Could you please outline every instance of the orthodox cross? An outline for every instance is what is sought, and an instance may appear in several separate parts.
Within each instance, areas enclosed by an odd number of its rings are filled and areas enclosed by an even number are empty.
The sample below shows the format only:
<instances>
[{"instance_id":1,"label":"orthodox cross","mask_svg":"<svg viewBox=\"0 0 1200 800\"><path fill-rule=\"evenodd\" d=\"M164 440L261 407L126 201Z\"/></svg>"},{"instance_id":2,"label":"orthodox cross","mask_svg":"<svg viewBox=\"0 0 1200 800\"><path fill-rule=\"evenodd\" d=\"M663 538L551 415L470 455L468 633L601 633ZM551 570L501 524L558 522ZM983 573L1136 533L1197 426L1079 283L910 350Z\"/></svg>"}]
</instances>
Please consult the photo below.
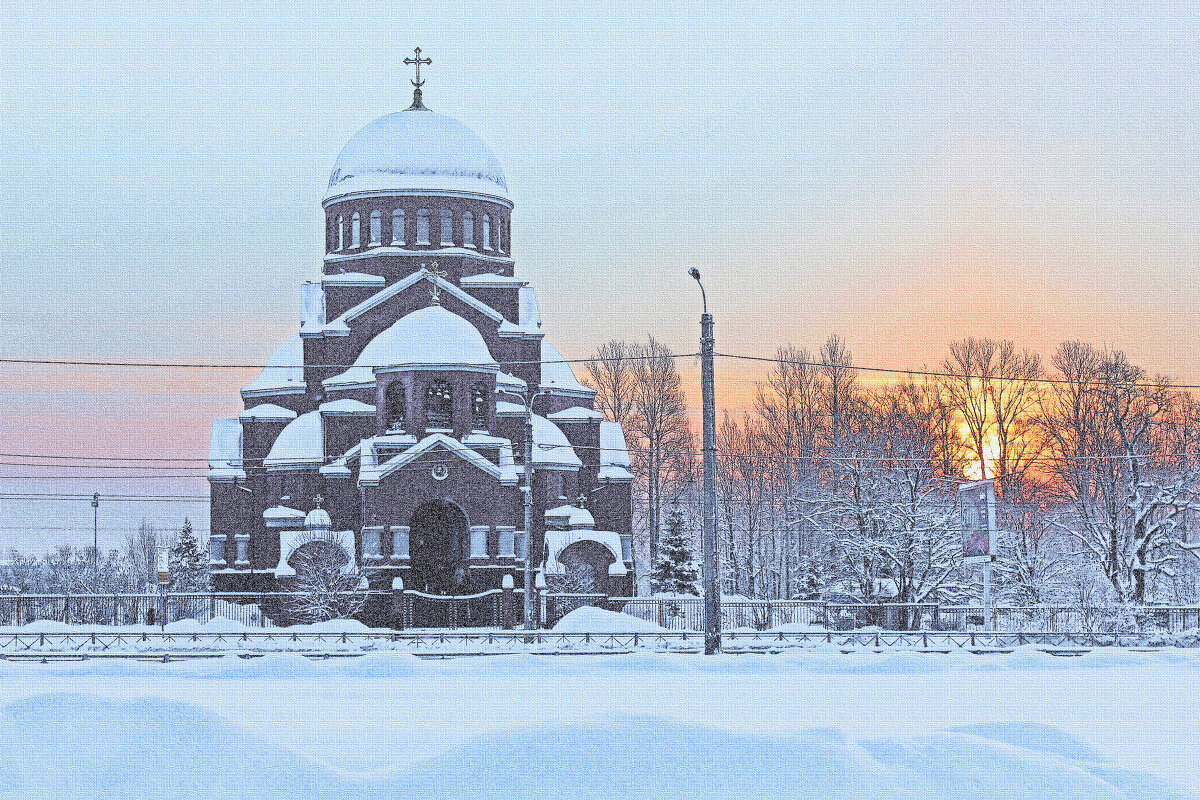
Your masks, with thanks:
<instances>
[{"instance_id":1,"label":"orthodox cross","mask_svg":"<svg viewBox=\"0 0 1200 800\"><path fill-rule=\"evenodd\" d=\"M424 109L422 101L422 92L421 88L424 82L420 77L420 68L422 64L429 65L432 63L431 58L421 58L421 49L418 47L414 49L415 58L404 58L404 64L410 64L415 66L415 79L411 81L414 87L414 96L413 103L409 110L420 109Z\"/></svg>"},{"instance_id":2,"label":"orthodox cross","mask_svg":"<svg viewBox=\"0 0 1200 800\"><path fill-rule=\"evenodd\" d=\"M586 509L587 507L588 496L582 492L577 498L576 507L582 509Z\"/></svg>"},{"instance_id":3,"label":"orthodox cross","mask_svg":"<svg viewBox=\"0 0 1200 800\"><path fill-rule=\"evenodd\" d=\"M440 270L437 262L435 260L429 268L422 262L422 273L424 278L430 281L431 285L430 293L432 305L440 305L440 291L436 279L440 278L444 279L448 277L448 273L444 270Z\"/></svg>"},{"instance_id":4,"label":"orthodox cross","mask_svg":"<svg viewBox=\"0 0 1200 800\"><path fill-rule=\"evenodd\" d=\"M320 494L318 494L313 497L316 507L317 508L321 508L323 503L324 497Z\"/></svg>"}]
</instances>

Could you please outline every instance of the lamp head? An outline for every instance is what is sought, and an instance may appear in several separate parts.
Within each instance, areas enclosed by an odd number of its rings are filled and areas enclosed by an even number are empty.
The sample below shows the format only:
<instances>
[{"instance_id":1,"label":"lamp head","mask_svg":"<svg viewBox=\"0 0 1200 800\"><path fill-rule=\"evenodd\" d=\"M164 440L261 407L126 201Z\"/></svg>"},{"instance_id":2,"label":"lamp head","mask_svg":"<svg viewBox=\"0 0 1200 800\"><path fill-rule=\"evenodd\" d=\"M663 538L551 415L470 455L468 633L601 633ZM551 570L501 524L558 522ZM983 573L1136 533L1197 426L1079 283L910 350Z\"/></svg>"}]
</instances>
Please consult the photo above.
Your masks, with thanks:
<instances>
[{"instance_id":1,"label":"lamp head","mask_svg":"<svg viewBox=\"0 0 1200 800\"><path fill-rule=\"evenodd\" d=\"M694 267L689 270L689 275L695 279L695 280L700 281L700 274L697 268Z\"/></svg>"}]
</instances>

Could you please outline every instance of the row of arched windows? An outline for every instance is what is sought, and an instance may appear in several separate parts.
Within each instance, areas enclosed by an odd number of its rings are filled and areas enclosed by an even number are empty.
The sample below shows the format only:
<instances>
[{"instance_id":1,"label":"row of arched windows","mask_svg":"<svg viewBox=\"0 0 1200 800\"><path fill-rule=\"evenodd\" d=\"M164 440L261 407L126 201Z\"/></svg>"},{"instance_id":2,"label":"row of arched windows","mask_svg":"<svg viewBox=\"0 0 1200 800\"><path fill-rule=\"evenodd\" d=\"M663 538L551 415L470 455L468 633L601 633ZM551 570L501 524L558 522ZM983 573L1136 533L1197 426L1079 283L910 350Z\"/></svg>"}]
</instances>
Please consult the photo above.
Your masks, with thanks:
<instances>
[{"instance_id":1,"label":"row of arched windows","mask_svg":"<svg viewBox=\"0 0 1200 800\"><path fill-rule=\"evenodd\" d=\"M491 251L507 252L509 247L509 223L507 219L485 213L480 216L478 227L475 214L465 210L460 216L458 222L463 247ZM336 220L336 251L362 248L362 218L358 211L350 216L348 241L345 216L339 215ZM422 207L416 213L414 245L431 245L431 210ZM454 246L455 216L451 209L442 209L439 213L439 246ZM383 212L377 209L370 212L367 226L368 248L383 245ZM399 207L391 212L391 245L406 245L406 212Z\"/></svg>"},{"instance_id":2,"label":"row of arched windows","mask_svg":"<svg viewBox=\"0 0 1200 800\"><path fill-rule=\"evenodd\" d=\"M453 390L449 383L444 381L434 381L427 386L425 401L425 428L446 429L452 428ZM385 428L387 433L400 433L406 431L406 392L403 384L398 381L389 385L385 393ZM488 426L488 387L480 382L471 387L471 427L476 430L486 430Z\"/></svg>"}]
</instances>

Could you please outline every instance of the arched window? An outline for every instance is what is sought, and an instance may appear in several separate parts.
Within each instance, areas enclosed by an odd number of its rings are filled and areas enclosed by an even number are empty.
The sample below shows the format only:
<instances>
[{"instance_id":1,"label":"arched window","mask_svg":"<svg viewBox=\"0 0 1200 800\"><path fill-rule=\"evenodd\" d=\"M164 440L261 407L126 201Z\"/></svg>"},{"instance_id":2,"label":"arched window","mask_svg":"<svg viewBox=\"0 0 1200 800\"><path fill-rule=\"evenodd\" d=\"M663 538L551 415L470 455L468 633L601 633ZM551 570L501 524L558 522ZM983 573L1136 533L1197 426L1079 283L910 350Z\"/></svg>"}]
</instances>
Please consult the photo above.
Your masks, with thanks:
<instances>
[{"instance_id":1,"label":"arched window","mask_svg":"<svg viewBox=\"0 0 1200 800\"><path fill-rule=\"evenodd\" d=\"M474 237L474 218L472 212L467 211L463 213L462 224L462 232L463 246L467 248L475 248Z\"/></svg>"},{"instance_id":2,"label":"arched window","mask_svg":"<svg viewBox=\"0 0 1200 800\"><path fill-rule=\"evenodd\" d=\"M345 239L345 232L344 219L342 216L338 216L337 221L337 250L340 251L344 249Z\"/></svg>"},{"instance_id":3,"label":"arched window","mask_svg":"<svg viewBox=\"0 0 1200 800\"><path fill-rule=\"evenodd\" d=\"M428 386L426 398L426 428L448 429L452 427L452 391L450 385L443 381L435 381Z\"/></svg>"},{"instance_id":4,"label":"arched window","mask_svg":"<svg viewBox=\"0 0 1200 800\"><path fill-rule=\"evenodd\" d=\"M391 244L395 245L405 245L405 212L398 208L393 211L392 216Z\"/></svg>"},{"instance_id":5,"label":"arched window","mask_svg":"<svg viewBox=\"0 0 1200 800\"><path fill-rule=\"evenodd\" d=\"M359 213L355 212L352 217L351 226L351 249L358 248L361 244L361 222Z\"/></svg>"},{"instance_id":6,"label":"arched window","mask_svg":"<svg viewBox=\"0 0 1200 800\"><path fill-rule=\"evenodd\" d=\"M453 236L452 232L453 218L451 210L444 208L441 212L441 225L440 240L442 246L451 246L453 243Z\"/></svg>"},{"instance_id":7,"label":"arched window","mask_svg":"<svg viewBox=\"0 0 1200 800\"><path fill-rule=\"evenodd\" d=\"M381 244L382 235L381 224L381 212L378 210L373 210L370 215L369 230L369 244L372 246L377 246Z\"/></svg>"},{"instance_id":8,"label":"arched window","mask_svg":"<svg viewBox=\"0 0 1200 800\"><path fill-rule=\"evenodd\" d=\"M396 381L389 385L385 393L385 424L387 433L398 433L405 431L406 395L402 382Z\"/></svg>"},{"instance_id":9,"label":"arched window","mask_svg":"<svg viewBox=\"0 0 1200 800\"><path fill-rule=\"evenodd\" d=\"M430 213L428 209L418 209L417 217L416 245L430 245L429 237Z\"/></svg>"},{"instance_id":10,"label":"arched window","mask_svg":"<svg viewBox=\"0 0 1200 800\"><path fill-rule=\"evenodd\" d=\"M488 393L486 384L475 384L472 388L471 406L472 416L472 429L483 431L488 429Z\"/></svg>"},{"instance_id":11,"label":"arched window","mask_svg":"<svg viewBox=\"0 0 1200 800\"><path fill-rule=\"evenodd\" d=\"M482 245L484 250L491 250L491 219L490 215L486 214L483 216L482 237Z\"/></svg>"}]
</instances>

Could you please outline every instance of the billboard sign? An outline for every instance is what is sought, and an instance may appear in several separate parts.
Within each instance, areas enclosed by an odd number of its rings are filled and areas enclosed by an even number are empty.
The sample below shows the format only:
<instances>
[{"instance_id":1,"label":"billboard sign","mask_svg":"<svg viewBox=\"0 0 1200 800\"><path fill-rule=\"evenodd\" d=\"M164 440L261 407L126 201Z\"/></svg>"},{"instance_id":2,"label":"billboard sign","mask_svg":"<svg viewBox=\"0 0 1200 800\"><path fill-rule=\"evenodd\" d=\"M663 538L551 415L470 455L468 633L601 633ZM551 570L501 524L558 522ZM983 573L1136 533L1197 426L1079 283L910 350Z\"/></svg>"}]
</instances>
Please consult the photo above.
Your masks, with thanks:
<instances>
[{"instance_id":1,"label":"billboard sign","mask_svg":"<svg viewBox=\"0 0 1200 800\"><path fill-rule=\"evenodd\" d=\"M995 554L995 491L993 481L989 479L961 485L958 490L958 495L960 510L960 520L964 560L969 563L992 560Z\"/></svg>"},{"instance_id":2,"label":"billboard sign","mask_svg":"<svg viewBox=\"0 0 1200 800\"><path fill-rule=\"evenodd\" d=\"M159 547L157 553L157 577L159 585L167 585L169 582L169 549L165 547Z\"/></svg>"}]
</instances>

